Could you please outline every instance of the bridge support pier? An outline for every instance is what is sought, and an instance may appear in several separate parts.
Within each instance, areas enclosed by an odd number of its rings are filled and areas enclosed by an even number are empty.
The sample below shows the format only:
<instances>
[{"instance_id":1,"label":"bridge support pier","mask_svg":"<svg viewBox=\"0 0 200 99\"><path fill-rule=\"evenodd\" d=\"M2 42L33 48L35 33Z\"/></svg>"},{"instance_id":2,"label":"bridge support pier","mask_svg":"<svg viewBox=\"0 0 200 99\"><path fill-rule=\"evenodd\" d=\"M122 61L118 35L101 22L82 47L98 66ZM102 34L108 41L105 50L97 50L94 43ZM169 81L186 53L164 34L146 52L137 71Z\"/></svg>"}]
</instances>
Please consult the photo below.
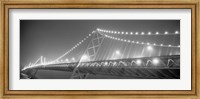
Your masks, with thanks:
<instances>
[{"instance_id":1,"label":"bridge support pier","mask_svg":"<svg viewBox=\"0 0 200 99\"><path fill-rule=\"evenodd\" d=\"M81 73L79 72L81 71L77 70L72 74L71 79L86 79L89 74L90 73Z\"/></svg>"},{"instance_id":2,"label":"bridge support pier","mask_svg":"<svg viewBox=\"0 0 200 99\"><path fill-rule=\"evenodd\" d=\"M38 70L36 69L30 69L32 70L27 70L23 73L27 75L32 79L36 78L36 74Z\"/></svg>"}]
</instances>

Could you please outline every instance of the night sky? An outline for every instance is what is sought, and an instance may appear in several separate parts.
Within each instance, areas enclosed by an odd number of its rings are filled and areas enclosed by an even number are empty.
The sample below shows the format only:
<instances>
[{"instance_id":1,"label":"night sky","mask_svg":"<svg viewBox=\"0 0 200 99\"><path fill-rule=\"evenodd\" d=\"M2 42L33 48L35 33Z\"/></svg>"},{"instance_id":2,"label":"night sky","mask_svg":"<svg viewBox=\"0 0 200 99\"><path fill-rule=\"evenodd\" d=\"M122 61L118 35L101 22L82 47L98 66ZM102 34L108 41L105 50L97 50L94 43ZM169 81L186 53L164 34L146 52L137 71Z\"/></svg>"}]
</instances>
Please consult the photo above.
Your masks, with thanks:
<instances>
[{"instance_id":1,"label":"night sky","mask_svg":"<svg viewBox=\"0 0 200 99\"><path fill-rule=\"evenodd\" d=\"M146 33L150 31L151 33L158 32L163 33L167 30L169 33L173 33L176 31L180 31L180 20L21 20L20 23L20 67L24 67L24 65L28 65L30 62L34 62L41 56L46 57L47 62L55 59L63 54L88 35L90 33L98 28L110 30L130 32L144 32ZM117 41L109 40L108 38L103 41L102 47L98 54L102 56L97 56L97 58L102 59L103 55L107 55L110 57L109 53L113 54L111 51L116 49L122 51L126 57L137 57L142 49L144 49L144 46L138 45L132 45L124 43ZM111 35L113 36L133 40L131 39L137 40L143 42L154 42L158 44L162 43L167 45L170 44L178 46L180 43L180 36L175 35L167 36L150 36L152 37L146 36L135 36L131 37L129 36L115 35ZM166 48L162 48L156 47L155 50L156 50L152 55L157 56L159 51L161 55L176 54L180 52L180 49ZM70 59L73 57L77 58L79 56L84 52L89 40L88 40L80 46L66 57ZM111 58L106 58L109 59Z\"/></svg>"}]
</instances>

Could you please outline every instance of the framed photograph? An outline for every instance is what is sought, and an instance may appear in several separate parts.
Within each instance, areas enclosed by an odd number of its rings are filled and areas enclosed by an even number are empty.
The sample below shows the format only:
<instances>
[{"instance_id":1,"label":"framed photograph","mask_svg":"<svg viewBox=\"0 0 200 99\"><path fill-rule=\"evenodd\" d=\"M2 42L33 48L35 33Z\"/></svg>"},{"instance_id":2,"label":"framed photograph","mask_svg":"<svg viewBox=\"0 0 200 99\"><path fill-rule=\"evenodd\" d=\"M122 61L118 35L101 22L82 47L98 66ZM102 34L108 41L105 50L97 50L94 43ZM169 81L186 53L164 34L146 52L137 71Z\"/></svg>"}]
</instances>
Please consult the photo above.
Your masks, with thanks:
<instances>
[{"instance_id":1,"label":"framed photograph","mask_svg":"<svg viewBox=\"0 0 200 99\"><path fill-rule=\"evenodd\" d=\"M95 95L141 95L141 97L145 95L164 95L168 96L173 95L181 95L198 96L197 84L199 68L197 68L198 60L197 44L198 20L198 2L168 2L164 3L158 2L98 2L54 2L8 2L4 1L2 4L2 24L3 50L3 64L1 67L3 71L2 75L3 81L3 96L48 95Z\"/></svg>"}]
</instances>

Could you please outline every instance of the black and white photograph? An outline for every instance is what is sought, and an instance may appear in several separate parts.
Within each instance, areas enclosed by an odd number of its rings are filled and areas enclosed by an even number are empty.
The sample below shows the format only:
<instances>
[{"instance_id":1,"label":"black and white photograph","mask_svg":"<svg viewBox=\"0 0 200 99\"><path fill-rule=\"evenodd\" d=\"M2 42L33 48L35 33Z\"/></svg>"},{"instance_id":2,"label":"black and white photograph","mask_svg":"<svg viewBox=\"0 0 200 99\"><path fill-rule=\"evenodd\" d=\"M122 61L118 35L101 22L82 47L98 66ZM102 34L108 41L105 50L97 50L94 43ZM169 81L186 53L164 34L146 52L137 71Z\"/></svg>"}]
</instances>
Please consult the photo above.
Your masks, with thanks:
<instances>
[{"instance_id":1,"label":"black and white photograph","mask_svg":"<svg viewBox=\"0 0 200 99\"><path fill-rule=\"evenodd\" d=\"M181 36L180 27L180 20L20 20L20 55L19 59L20 63L20 79L180 79L180 34Z\"/></svg>"}]
</instances>

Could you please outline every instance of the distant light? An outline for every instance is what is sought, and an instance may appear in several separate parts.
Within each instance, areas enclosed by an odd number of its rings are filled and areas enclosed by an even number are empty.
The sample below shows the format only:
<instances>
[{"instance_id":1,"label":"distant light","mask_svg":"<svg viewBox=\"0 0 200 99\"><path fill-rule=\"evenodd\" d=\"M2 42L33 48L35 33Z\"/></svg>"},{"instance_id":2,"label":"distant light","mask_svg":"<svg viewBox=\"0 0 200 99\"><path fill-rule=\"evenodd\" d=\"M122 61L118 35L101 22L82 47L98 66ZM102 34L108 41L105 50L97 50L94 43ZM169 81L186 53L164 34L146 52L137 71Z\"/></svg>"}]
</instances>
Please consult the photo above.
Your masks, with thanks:
<instances>
[{"instance_id":1,"label":"distant light","mask_svg":"<svg viewBox=\"0 0 200 99\"><path fill-rule=\"evenodd\" d=\"M144 44L144 42L141 43Z\"/></svg>"},{"instance_id":2,"label":"distant light","mask_svg":"<svg viewBox=\"0 0 200 99\"><path fill-rule=\"evenodd\" d=\"M137 35L138 35L138 32L134 33Z\"/></svg>"},{"instance_id":3,"label":"distant light","mask_svg":"<svg viewBox=\"0 0 200 99\"><path fill-rule=\"evenodd\" d=\"M179 34L178 30L177 32L176 30L175 34Z\"/></svg>"},{"instance_id":4,"label":"distant light","mask_svg":"<svg viewBox=\"0 0 200 99\"><path fill-rule=\"evenodd\" d=\"M118 55L120 55L120 51L118 49L115 53Z\"/></svg>"},{"instance_id":5,"label":"distant light","mask_svg":"<svg viewBox=\"0 0 200 99\"><path fill-rule=\"evenodd\" d=\"M72 61L75 61L75 58L72 58Z\"/></svg>"},{"instance_id":6,"label":"distant light","mask_svg":"<svg viewBox=\"0 0 200 99\"><path fill-rule=\"evenodd\" d=\"M116 34L118 32L115 31L114 33Z\"/></svg>"},{"instance_id":7,"label":"distant light","mask_svg":"<svg viewBox=\"0 0 200 99\"><path fill-rule=\"evenodd\" d=\"M148 35L151 35L151 32L148 32Z\"/></svg>"},{"instance_id":8,"label":"distant light","mask_svg":"<svg viewBox=\"0 0 200 99\"><path fill-rule=\"evenodd\" d=\"M168 34L167 30L165 33L166 34Z\"/></svg>"},{"instance_id":9,"label":"distant light","mask_svg":"<svg viewBox=\"0 0 200 99\"><path fill-rule=\"evenodd\" d=\"M124 32L121 33L124 34Z\"/></svg>"},{"instance_id":10,"label":"distant light","mask_svg":"<svg viewBox=\"0 0 200 99\"><path fill-rule=\"evenodd\" d=\"M125 33L128 34L128 32Z\"/></svg>"},{"instance_id":11,"label":"distant light","mask_svg":"<svg viewBox=\"0 0 200 99\"><path fill-rule=\"evenodd\" d=\"M87 55L83 55L82 58L84 60L88 59L89 57Z\"/></svg>"},{"instance_id":12,"label":"distant light","mask_svg":"<svg viewBox=\"0 0 200 99\"><path fill-rule=\"evenodd\" d=\"M107 63L106 61L104 65L108 65L108 61Z\"/></svg>"},{"instance_id":13,"label":"distant light","mask_svg":"<svg viewBox=\"0 0 200 99\"><path fill-rule=\"evenodd\" d=\"M142 35L144 35L144 32L142 32Z\"/></svg>"},{"instance_id":14,"label":"distant light","mask_svg":"<svg viewBox=\"0 0 200 99\"><path fill-rule=\"evenodd\" d=\"M132 35L133 35L133 32L129 33Z\"/></svg>"},{"instance_id":15,"label":"distant light","mask_svg":"<svg viewBox=\"0 0 200 99\"><path fill-rule=\"evenodd\" d=\"M147 46L147 50L152 51L153 49L153 47L151 46Z\"/></svg>"},{"instance_id":16,"label":"distant light","mask_svg":"<svg viewBox=\"0 0 200 99\"><path fill-rule=\"evenodd\" d=\"M177 46L180 47L180 45Z\"/></svg>"},{"instance_id":17,"label":"distant light","mask_svg":"<svg viewBox=\"0 0 200 99\"><path fill-rule=\"evenodd\" d=\"M160 32L156 32L157 36L159 33Z\"/></svg>"},{"instance_id":18,"label":"distant light","mask_svg":"<svg viewBox=\"0 0 200 99\"><path fill-rule=\"evenodd\" d=\"M139 58L136 62L137 65L140 65L142 62Z\"/></svg>"},{"instance_id":19,"label":"distant light","mask_svg":"<svg viewBox=\"0 0 200 99\"><path fill-rule=\"evenodd\" d=\"M131 42L134 43L134 41Z\"/></svg>"},{"instance_id":20,"label":"distant light","mask_svg":"<svg viewBox=\"0 0 200 99\"><path fill-rule=\"evenodd\" d=\"M163 44L160 44L160 46L163 46Z\"/></svg>"},{"instance_id":21,"label":"distant light","mask_svg":"<svg viewBox=\"0 0 200 99\"><path fill-rule=\"evenodd\" d=\"M137 41L136 43L138 44L140 42Z\"/></svg>"},{"instance_id":22,"label":"distant light","mask_svg":"<svg viewBox=\"0 0 200 99\"><path fill-rule=\"evenodd\" d=\"M171 47L171 45L167 45L170 47Z\"/></svg>"},{"instance_id":23,"label":"distant light","mask_svg":"<svg viewBox=\"0 0 200 99\"><path fill-rule=\"evenodd\" d=\"M148 46L150 43L147 43Z\"/></svg>"},{"instance_id":24,"label":"distant light","mask_svg":"<svg viewBox=\"0 0 200 99\"><path fill-rule=\"evenodd\" d=\"M158 58L154 58L152 61L154 65L157 65L159 63L159 59Z\"/></svg>"}]
</instances>

